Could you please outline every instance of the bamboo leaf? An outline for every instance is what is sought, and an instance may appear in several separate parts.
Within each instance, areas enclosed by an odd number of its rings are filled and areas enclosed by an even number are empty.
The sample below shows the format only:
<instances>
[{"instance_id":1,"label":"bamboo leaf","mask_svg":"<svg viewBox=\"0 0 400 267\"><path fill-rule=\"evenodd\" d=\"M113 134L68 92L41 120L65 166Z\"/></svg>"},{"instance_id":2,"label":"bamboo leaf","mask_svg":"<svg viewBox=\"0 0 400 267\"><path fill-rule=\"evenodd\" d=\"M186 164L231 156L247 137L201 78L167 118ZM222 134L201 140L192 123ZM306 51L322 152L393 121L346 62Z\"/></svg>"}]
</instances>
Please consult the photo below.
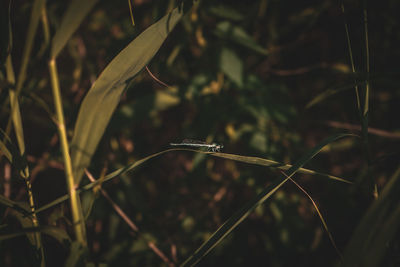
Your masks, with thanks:
<instances>
[{"instance_id":1,"label":"bamboo leaf","mask_svg":"<svg viewBox=\"0 0 400 267\"><path fill-rule=\"evenodd\" d=\"M132 80L148 63L159 49L162 44L168 35L181 18L183 13L176 8L142 33L117 55L105 69L101 74L89 91L82 104L79 112L71 145L73 170L77 185L79 184L84 170L89 164L92 156L107 126L123 92Z\"/></svg>"},{"instance_id":2,"label":"bamboo leaf","mask_svg":"<svg viewBox=\"0 0 400 267\"><path fill-rule=\"evenodd\" d=\"M83 1L79 0L74 0L69 6L62 20L60 28L57 31L52 41L51 56L52 59L55 59L68 41L90 11L95 4L96 4L98 0L87 0Z\"/></svg>"}]
</instances>

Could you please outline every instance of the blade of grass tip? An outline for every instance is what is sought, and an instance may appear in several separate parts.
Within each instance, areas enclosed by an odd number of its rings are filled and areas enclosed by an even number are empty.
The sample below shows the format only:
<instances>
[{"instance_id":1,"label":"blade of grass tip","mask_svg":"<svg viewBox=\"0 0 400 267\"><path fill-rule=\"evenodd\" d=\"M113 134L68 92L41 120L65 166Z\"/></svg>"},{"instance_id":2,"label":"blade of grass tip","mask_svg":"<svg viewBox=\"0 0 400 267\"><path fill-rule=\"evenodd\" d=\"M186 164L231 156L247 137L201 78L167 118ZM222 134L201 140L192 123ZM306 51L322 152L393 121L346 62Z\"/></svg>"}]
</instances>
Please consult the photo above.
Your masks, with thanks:
<instances>
[{"instance_id":1,"label":"blade of grass tip","mask_svg":"<svg viewBox=\"0 0 400 267\"><path fill-rule=\"evenodd\" d=\"M11 129L11 118L14 123L18 125L18 113L16 116L15 113L19 112L18 102L18 98L21 90L26 78L26 74L28 65L30 58L31 52L33 47L33 43L39 21L41 12L45 5L45 0L35 0L33 4L31 15L28 28L27 35L23 52L22 57L21 65L16 85L15 92L13 92L13 98L10 94L11 108L11 115L6 128L6 132L9 136ZM19 146L25 146L21 142L20 132L19 129L16 133L18 141ZM11 65L11 58L9 54L10 63Z\"/></svg>"},{"instance_id":2,"label":"blade of grass tip","mask_svg":"<svg viewBox=\"0 0 400 267\"><path fill-rule=\"evenodd\" d=\"M260 193L232 216L215 232L214 232L210 238L206 241L188 258L185 261L181 266L194 266L216 246L245 219L249 216L252 211L267 200L269 198L292 176L303 166L317 154L320 152L323 147L343 137L354 136L353 134L335 134L325 139L307 153L305 154L290 168L285 172L286 178L284 179L278 179L268 186Z\"/></svg>"},{"instance_id":3,"label":"blade of grass tip","mask_svg":"<svg viewBox=\"0 0 400 267\"><path fill-rule=\"evenodd\" d=\"M130 14L132 25L133 26L135 26L135 23L133 15L133 9L132 5L131 0L128 0Z\"/></svg>"},{"instance_id":4,"label":"blade of grass tip","mask_svg":"<svg viewBox=\"0 0 400 267\"><path fill-rule=\"evenodd\" d=\"M31 227L23 228L23 229L16 232L12 232L7 234L1 234L0 237L0 241L2 241L25 235L31 233L41 232L54 238L61 244L63 244L66 240L67 242L71 241L67 233L62 229L58 227L52 226L42 226L38 227Z\"/></svg>"},{"instance_id":5,"label":"blade of grass tip","mask_svg":"<svg viewBox=\"0 0 400 267\"><path fill-rule=\"evenodd\" d=\"M290 179L282 170L281 172L282 174L289 178L290 181L296 185L305 195L309 198L318 214L318 215L329 238L331 243L336 251L341 261L343 262L343 257L336 244L331 233L330 232L326 223L317 205L309 193L303 188L295 181L291 178Z\"/></svg>"},{"instance_id":6,"label":"blade of grass tip","mask_svg":"<svg viewBox=\"0 0 400 267\"><path fill-rule=\"evenodd\" d=\"M116 204L104 189L102 189L99 185L98 189L101 193L107 200L111 204L113 208L117 213L134 232L138 234L140 238L144 239L147 244L148 247L167 264L171 266L173 264L171 260L152 242L148 240L142 235L140 234L139 229L136 225L129 217L121 208L118 204ZM86 169L85 168L85 173L86 175L92 183L96 182L96 180L90 172ZM99 180L102 179L101 177Z\"/></svg>"},{"instance_id":7,"label":"blade of grass tip","mask_svg":"<svg viewBox=\"0 0 400 267\"><path fill-rule=\"evenodd\" d=\"M349 55L351 66L351 68L354 75L356 73L355 68L355 66L353 56L351 43L349 33L348 25L347 21L345 17L345 10L343 0L341 3L341 8L343 16L345 29L347 42L348 47L349 51ZM355 81L355 87L354 85L356 95L357 105L358 110L361 115L361 102L360 98L358 85L356 79Z\"/></svg>"},{"instance_id":8,"label":"blade of grass tip","mask_svg":"<svg viewBox=\"0 0 400 267\"><path fill-rule=\"evenodd\" d=\"M233 154L221 153L206 152L204 153L211 154L211 156L229 159L245 163L252 164L269 167L273 168L277 168L281 170L286 170L290 169L293 165L280 163L272 160L257 157L237 155ZM300 173L313 175L317 175L329 178L330 179L350 184L353 184L353 182L347 180L342 178L327 174L319 172L304 168L301 168L297 171Z\"/></svg>"},{"instance_id":9,"label":"blade of grass tip","mask_svg":"<svg viewBox=\"0 0 400 267\"><path fill-rule=\"evenodd\" d=\"M43 38L44 40L38 53L38 58L41 58L46 51L49 46L50 42L50 29L47 14L47 9L43 7L41 15L42 25L43 34L44 38Z\"/></svg>"},{"instance_id":10,"label":"blade of grass tip","mask_svg":"<svg viewBox=\"0 0 400 267\"><path fill-rule=\"evenodd\" d=\"M1 155L5 155L9 162L11 163L13 162L13 158L11 152L8 150L6 145L0 140L0 147Z\"/></svg>"}]
</instances>

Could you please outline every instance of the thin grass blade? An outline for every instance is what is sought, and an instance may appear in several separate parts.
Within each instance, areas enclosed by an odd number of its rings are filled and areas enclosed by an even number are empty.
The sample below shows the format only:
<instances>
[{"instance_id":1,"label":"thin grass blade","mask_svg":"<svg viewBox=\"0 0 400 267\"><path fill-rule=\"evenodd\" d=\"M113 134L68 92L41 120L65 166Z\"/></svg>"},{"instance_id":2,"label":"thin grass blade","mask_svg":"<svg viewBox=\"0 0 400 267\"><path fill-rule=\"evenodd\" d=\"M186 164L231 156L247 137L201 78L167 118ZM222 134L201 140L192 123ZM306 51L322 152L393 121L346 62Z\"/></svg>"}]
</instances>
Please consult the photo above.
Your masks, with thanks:
<instances>
[{"instance_id":1,"label":"thin grass blade","mask_svg":"<svg viewBox=\"0 0 400 267\"><path fill-rule=\"evenodd\" d=\"M2 241L33 233L40 232L50 236L57 240L60 244L64 244L65 241L70 242L71 242L71 240L65 230L59 227L53 226L43 226L39 227L23 228L22 230L5 234L0 234L0 241Z\"/></svg>"},{"instance_id":2,"label":"thin grass blade","mask_svg":"<svg viewBox=\"0 0 400 267\"><path fill-rule=\"evenodd\" d=\"M289 169L293 166L289 164L285 164L271 160L257 157L237 155L233 154L219 153L212 153L211 155L215 157L219 157L233 160L245 163L252 164L269 167L273 168L277 168L281 170L287 170ZM352 184L352 182L342 178L327 174L304 168L299 168L298 171L299 173L322 176L330 179L350 184Z\"/></svg>"},{"instance_id":3,"label":"thin grass blade","mask_svg":"<svg viewBox=\"0 0 400 267\"><path fill-rule=\"evenodd\" d=\"M77 193L81 193L91 189L96 186L107 181L111 180L140 166L149 160L171 151L188 151L198 153L207 154L212 156L224 158L246 163L270 167L274 167L278 168L282 170L288 170L294 166L290 165L287 165L271 160L254 157L249 157L245 156L222 153L218 153L208 152L192 149L182 148L173 148L156 153L139 160L127 166L114 171L110 174L106 175L102 181L97 181L93 183L88 184L78 189L77 188ZM331 179L347 183L352 184L350 181L334 176L318 172L308 169L303 168L299 168L298 172L306 174L317 175L323 176ZM65 195L37 209L37 212L40 212L57 205L69 199L69 195ZM355 136L350 134L345 134L340 137L347 136Z\"/></svg>"},{"instance_id":4,"label":"thin grass blade","mask_svg":"<svg viewBox=\"0 0 400 267\"><path fill-rule=\"evenodd\" d=\"M263 203L269 198L292 176L303 166L312 159L315 155L319 153L324 146L335 141L340 138L354 135L348 134L336 134L324 140L298 160L295 164L286 171L286 179L277 179L270 185L265 188L265 189L231 217L205 242L180 266L194 266L216 246L245 219L251 214L254 209Z\"/></svg>"}]
</instances>

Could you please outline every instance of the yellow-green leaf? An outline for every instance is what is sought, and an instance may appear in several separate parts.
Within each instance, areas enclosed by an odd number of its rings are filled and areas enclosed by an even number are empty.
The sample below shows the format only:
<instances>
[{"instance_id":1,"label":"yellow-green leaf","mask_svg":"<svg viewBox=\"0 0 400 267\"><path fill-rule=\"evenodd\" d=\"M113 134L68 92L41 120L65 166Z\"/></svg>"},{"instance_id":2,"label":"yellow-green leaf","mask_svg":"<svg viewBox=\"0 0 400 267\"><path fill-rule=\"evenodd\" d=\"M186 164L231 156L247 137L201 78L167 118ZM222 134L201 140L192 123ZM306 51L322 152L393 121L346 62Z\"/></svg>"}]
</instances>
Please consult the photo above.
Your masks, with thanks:
<instances>
[{"instance_id":1,"label":"yellow-green leaf","mask_svg":"<svg viewBox=\"0 0 400 267\"><path fill-rule=\"evenodd\" d=\"M143 32L116 56L101 74L89 91L82 104L79 112L71 145L72 160L74 175L77 184L79 184L84 170L89 164L92 156L101 138L120 99L121 95L135 76L144 68L156 53L168 35L180 19L183 13L176 8Z\"/></svg>"}]
</instances>

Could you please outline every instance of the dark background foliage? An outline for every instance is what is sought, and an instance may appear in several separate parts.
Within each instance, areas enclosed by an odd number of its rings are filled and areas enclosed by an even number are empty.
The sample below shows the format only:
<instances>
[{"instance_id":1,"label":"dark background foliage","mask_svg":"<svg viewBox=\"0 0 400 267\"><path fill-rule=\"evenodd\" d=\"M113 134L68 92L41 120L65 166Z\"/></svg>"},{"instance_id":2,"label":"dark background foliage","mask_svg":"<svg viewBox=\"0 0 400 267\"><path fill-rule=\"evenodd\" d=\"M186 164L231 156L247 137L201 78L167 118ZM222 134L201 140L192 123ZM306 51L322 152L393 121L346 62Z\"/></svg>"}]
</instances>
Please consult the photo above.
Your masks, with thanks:
<instances>
[{"instance_id":1,"label":"dark background foliage","mask_svg":"<svg viewBox=\"0 0 400 267\"><path fill-rule=\"evenodd\" d=\"M293 163L308 149L333 133L344 130L357 132L360 124L353 81L363 82L366 68L363 5L361 1L345 1L346 15L342 14L339 1L204 1L198 1L177 26L148 66L151 73L170 86L166 87L156 82L144 69L123 96L92 161L90 171L97 177L169 147L169 143L191 138L224 144L223 152L270 159L285 163ZM102 186L140 228L140 236L132 232L100 194L91 191L81 195L86 209L92 206L86 223L87 227L91 261L98 263L107 263L111 266L157 266L163 264L159 257L148 248L144 239L151 240L169 257L179 263L183 261L201 245L222 223L280 174L275 170L183 151L174 151L152 160L141 167L107 183ZM319 206L339 249L343 251L355 228L373 199L371 179L382 189L399 164L399 67L399 1L367 1L371 81L369 122L370 128L369 147L373 162L368 166L361 140L345 139L330 146L305 167L354 181L355 186L333 182L320 177L299 174L294 177L311 195ZM260 207L202 261L199 266L332 266L340 259L328 238L309 199L294 184L288 183ZM171 1L135 0L132 7L136 26L131 23L127 1L99 1L58 58L58 67L68 130L71 137L80 104L88 89L104 68L129 42L177 4ZM48 51L43 42L43 33L39 30L21 100L21 105L28 161L32 171L33 189L39 207L67 193L56 127L38 99L54 110L47 67ZM11 8L13 40L13 62L18 70L32 1L13 1ZM25 236L0 243L1 266L30 266L33 254ZM65 229L72 235L67 202L40 214L41 225L55 225ZM49 266L61 266L68 255L68 247L47 236L44 240L45 252ZM68 2L52 0L46 4L52 32L57 28ZM25 185L20 179L12 179L9 186L2 177L0 188L2 193L10 187L9 198L21 201L26 200ZM398 238L387 247L386 267L400 264ZM0 122L3 130L9 116L8 93L2 89ZM347 20L357 74L352 74L345 30ZM1 206L2 223L19 225ZM2 170L6 163L4 157L1 162Z\"/></svg>"}]
</instances>

